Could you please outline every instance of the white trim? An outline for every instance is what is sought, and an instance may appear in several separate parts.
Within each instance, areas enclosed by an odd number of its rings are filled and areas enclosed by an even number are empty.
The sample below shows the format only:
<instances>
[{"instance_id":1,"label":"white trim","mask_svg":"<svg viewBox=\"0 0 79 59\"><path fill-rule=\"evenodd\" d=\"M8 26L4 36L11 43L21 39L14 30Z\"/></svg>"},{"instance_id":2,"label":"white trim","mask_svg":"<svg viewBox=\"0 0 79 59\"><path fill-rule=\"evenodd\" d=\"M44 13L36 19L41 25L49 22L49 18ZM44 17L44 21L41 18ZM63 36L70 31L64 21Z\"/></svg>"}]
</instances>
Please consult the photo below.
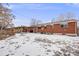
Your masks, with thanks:
<instances>
[{"instance_id":1,"label":"white trim","mask_svg":"<svg viewBox=\"0 0 79 59\"><path fill-rule=\"evenodd\" d=\"M75 24L75 32L77 35L77 21Z\"/></svg>"},{"instance_id":2,"label":"white trim","mask_svg":"<svg viewBox=\"0 0 79 59\"><path fill-rule=\"evenodd\" d=\"M76 22L76 20L70 20L67 22Z\"/></svg>"},{"instance_id":3,"label":"white trim","mask_svg":"<svg viewBox=\"0 0 79 59\"><path fill-rule=\"evenodd\" d=\"M73 36L77 36L77 34L66 34L64 35Z\"/></svg>"},{"instance_id":4,"label":"white trim","mask_svg":"<svg viewBox=\"0 0 79 59\"><path fill-rule=\"evenodd\" d=\"M62 35L62 33L54 33L52 34Z\"/></svg>"},{"instance_id":5,"label":"white trim","mask_svg":"<svg viewBox=\"0 0 79 59\"><path fill-rule=\"evenodd\" d=\"M73 36L77 36L77 34L73 33L75 34L65 33L65 35ZM63 35L63 33L52 33L58 35Z\"/></svg>"}]
</instances>

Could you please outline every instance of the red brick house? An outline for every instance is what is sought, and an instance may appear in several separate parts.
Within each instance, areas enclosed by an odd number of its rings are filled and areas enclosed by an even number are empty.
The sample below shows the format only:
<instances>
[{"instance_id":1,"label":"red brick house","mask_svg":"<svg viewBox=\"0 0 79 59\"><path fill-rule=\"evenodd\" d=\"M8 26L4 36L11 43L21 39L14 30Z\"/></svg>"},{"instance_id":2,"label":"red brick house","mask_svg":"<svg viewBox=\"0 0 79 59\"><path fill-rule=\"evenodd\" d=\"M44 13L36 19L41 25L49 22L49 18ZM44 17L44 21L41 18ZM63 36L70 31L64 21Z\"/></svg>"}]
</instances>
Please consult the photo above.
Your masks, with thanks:
<instances>
[{"instance_id":1,"label":"red brick house","mask_svg":"<svg viewBox=\"0 0 79 59\"><path fill-rule=\"evenodd\" d=\"M27 29L24 29L24 31L29 32L35 32L36 33L37 32L42 33L46 33L57 34L70 35L77 35L77 21L72 19L73 20L60 21L58 21L50 23L38 24L37 26L31 27L27 27Z\"/></svg>"},{"instance_id":2,"label":"red brick house","mask_svg":"<svg viewBox=\"0 0 79 59\"><path fill-rule=\"evenodd\" d=\"M52 34L56 34L69 35L77 35L79 31L77 27L77 21L73 19L71 20L61 21L51 22L47 23L39 24L35 26L31 26L27 27L26 26L22 28L21 26L18 30L17 27L15 31L17 32L20 31L23 32L21 31L26 32L29 32L34 33L32 32L37 33L45 33ZM20 29L21 27L21 30Z\"/></svg>"},{"instance_id":3,"label":"red brick house","mask_svg":"<svg viewBox=\"0 0 79 59\"><path fill-rule=\"evenodd\" d=\"M54 26L53 31L53 33L56 33L68 35L77 35L77 24L76 20L68 20L68 21L56 23L52 26Z\"/></svg>"}]
</instances>

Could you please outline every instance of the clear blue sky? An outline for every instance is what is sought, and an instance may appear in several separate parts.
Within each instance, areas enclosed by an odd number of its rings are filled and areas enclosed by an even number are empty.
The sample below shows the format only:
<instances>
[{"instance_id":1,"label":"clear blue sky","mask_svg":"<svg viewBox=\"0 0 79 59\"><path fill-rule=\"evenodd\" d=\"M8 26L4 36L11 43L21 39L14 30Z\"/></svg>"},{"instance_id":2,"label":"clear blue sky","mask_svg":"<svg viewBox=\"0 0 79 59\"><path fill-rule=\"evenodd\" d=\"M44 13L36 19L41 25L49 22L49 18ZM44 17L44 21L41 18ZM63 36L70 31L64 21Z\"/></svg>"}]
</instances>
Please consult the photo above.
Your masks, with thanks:
<instances>
[{"instance_id":1,"label":"clear blue sky","mask_svg":"<svg viewBox=\"0 0 79 59\"><path fill-rule=\"evenodd\" d=\"M37 4L31 3L32 4L28 3L23 3L25 4L21 3L17 3L15 4L10 4L10 8L11 8L13 13L16 17L16 19L14 21L15 26L25 25L29 25L32 18L34 18L38 20L41 20L43 22L47 22L51 21L51 19L55 18L60 14L69 12L73 12L77 17L79 17L78 13L79 15L79 4L71 4L57 3L38 3L40 4L36 3Z\"/></svg>"}]
</instances>

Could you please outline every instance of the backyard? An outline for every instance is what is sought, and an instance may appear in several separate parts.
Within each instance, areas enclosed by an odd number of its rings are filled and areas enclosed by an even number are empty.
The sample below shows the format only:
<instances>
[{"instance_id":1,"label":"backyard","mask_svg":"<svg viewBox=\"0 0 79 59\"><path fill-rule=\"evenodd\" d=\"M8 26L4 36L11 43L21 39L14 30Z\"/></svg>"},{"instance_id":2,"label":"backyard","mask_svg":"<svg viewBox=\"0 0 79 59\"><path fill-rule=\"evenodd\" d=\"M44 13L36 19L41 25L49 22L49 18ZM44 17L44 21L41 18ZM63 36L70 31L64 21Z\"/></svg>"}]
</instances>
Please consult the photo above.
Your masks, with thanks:
<instances>
[{"instance_id":1,"label":"backyard","mask_svg":"<svg viewBox=\"0 0 79 59\"><path fill-rule=\"evenodd\" d=\"M73 37L64 35L49 35L37 33L16 33L16 35L14 35L5 39L6 40L1 40L0 43L0 55L3 56L79 56L79 37L75 36L77 37Z\"/></svg>"}]
</instances>

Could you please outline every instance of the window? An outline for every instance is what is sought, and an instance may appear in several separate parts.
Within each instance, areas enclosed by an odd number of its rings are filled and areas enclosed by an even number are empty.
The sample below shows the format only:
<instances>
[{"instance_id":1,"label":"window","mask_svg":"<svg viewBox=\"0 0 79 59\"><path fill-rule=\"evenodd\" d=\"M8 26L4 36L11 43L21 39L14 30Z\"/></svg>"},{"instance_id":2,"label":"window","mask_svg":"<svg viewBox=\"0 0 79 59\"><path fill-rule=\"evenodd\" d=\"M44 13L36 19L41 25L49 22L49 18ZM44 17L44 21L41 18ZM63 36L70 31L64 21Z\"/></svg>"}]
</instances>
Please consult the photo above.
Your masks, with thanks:
<instances>
[{"instance_id":1,"label":"window","mask_svg":"<svg viewBox=\"0 0 79 59\"><path fill-rule=\"evenodd\" d=\"M62 25L61 23L61 27L64 27L63 23Z\"/></svg>"},{"instance_id":2,"label":"window","mask_svg":"<svg viewBox=\"0 0 79 59\"><path fill-rule=\"evenodd\" d=\"M67 22L63 22L62 24L61 22L61 27L63 28L67 28L68 26Z\"/></svg>"},{"instance_id":3,"label":"window","mask_svg":"<svg viewBox=\"0 0 79 59\"><path fill-rule=\"evenodd\" d=\"M38 27L38 29L41 29L41 27Z\"/></svg>"}]
</instances>

